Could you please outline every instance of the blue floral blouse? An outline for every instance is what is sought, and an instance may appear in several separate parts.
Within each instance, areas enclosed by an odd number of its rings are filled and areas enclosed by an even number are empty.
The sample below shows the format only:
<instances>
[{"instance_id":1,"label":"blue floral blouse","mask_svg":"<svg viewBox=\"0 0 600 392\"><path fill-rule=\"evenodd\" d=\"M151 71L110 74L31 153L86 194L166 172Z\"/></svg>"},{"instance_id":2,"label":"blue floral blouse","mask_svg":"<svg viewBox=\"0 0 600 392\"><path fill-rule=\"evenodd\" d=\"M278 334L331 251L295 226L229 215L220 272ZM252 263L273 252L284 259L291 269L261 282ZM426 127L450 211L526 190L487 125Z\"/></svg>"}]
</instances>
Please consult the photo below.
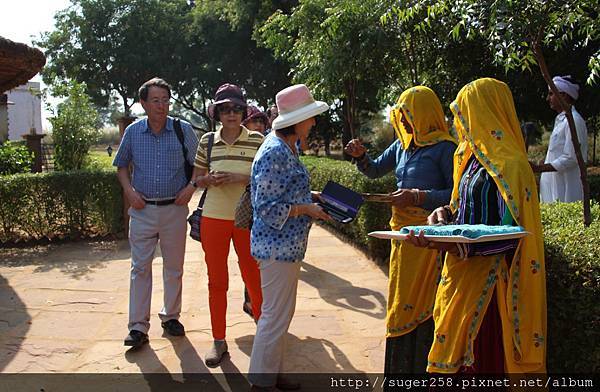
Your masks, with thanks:
<instances>
[{"instance_id":1,"label":"blue floral blouse","mask_svg":"<svg viewBox=\"0 0 600 392\"><path fill-rule=\"evenodd\" d=\"M307 204L312 202L309 181L309 174L306 168L294 154L285 142L279 138L274 133L270 133L266 138L256 154L252 167L251 182L251 197L253 209L253 225L251 231L251 248L252 256L259 260L273 260L288 262L301 261L304 257L306 250L309 230L312 222L311 218L305 215L294 217L288 217L293 204Z\"/></svg>"}]
</instances>

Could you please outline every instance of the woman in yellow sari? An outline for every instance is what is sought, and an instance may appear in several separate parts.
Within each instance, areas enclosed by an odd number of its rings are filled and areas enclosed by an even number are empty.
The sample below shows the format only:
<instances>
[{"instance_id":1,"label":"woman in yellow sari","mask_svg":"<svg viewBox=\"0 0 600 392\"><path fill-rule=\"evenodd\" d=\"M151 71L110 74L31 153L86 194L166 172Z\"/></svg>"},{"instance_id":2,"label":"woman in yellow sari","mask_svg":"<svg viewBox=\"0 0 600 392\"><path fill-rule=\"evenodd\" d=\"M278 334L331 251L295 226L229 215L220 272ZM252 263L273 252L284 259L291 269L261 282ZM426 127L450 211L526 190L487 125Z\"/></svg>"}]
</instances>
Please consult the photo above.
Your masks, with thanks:
<instances>
[{"instance_id":1,"label":"woman in yellow sari","mask_svg":"<svg viewBox=\"0 0 600 392\"><path fill-rule=\"evenodd\" d=\"M363 145L356 139L349 142L346 148L347 153L357 159L358 169L370 178L378 178L394 170L397 181L397 190L389 196L393 212L390 224L393 231L407 225L426 224L427 217L432 210L449 202L452 186L452 159L456 146L448 131L441 104L435 93L427 87L417 86L403 92L391 113L391 121L398 139L392 144L375 160L370 159ZM389 289L386 328L386 350L385 373L424 373L426 368L427 354L433 338L433 323L431 319L435 294L441 270L441 260L437 251L420 249L401 241L392 241L389 270Z\"/></svg>"},{"instance_id":2,"label":"woman in yellow sari","mask_svg":"<svg viewBox=\"0 0 600 392\"><path fill-rule=\"evenodd\" d=\"M427 371L438 373L472 372L481 373L536 373L545 371L546 306L544 252L537 189L533 173L528 163L523 137L518 122L511 92L505 83L491 78L479 79L464 86L451 106L460 143L454 158L454 186L450 205L436 210L428 219L430 224L451 222L458 224L519 225L532 234L520 239L465 245L428 243L421 235L408 239L414 245L447 250L449 254L446 258L436 296L434 313L435 337L428 359Z\"/></svg>"}]
</instances>

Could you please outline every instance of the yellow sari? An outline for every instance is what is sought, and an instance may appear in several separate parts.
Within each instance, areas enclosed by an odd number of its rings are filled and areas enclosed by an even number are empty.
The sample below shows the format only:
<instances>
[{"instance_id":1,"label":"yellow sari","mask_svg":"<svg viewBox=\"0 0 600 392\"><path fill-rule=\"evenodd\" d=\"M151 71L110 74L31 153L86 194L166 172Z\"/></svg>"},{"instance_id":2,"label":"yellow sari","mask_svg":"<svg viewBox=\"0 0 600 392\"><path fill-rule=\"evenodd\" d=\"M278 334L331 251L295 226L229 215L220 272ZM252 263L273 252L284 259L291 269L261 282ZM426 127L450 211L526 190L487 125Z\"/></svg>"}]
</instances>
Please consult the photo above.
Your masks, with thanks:
<instances>
[{"instance_id":1,"label":"yellow sari","mask_svg":"<svg viewBox=\"0 0 600 392\"><path fill-rule=\"evenodd\" d=\"M473 344L494 290L496 290L498 310L501 320L506 373L529 373L545 371L546 346L546 303L543 241L537 189L533 173L528 163L524 142L517 118L511 93L507 85L495 79L486 78L477 80L463 87L451 105L460 142L454 158L454 187L450 206L455 212L460 205L459 184L469 159L473 156L483 165L496 184L515 221L531 233L520 241L510 265L504 255L478 256L463 260L451 255L446 258L437 294L434 312L435 338L428 359L428 372L453 373L474 363Z\"/></svg>"},{"instance_id":2,"label":"yellow sari","mask_svg":"<svg viewBox=\"0 0 600 392\"><path fill-rule=\"evenodd\" d=\"M388 298L386 328L386 337L396 337L409 333L420 324L432 316L434 299L441 268L441 260L437 251L414 247L406 242L393 240L390 257ZM440 101L432 90L423 86L417 86L404 91L390 115L391 122L405 151L412 143L419 147L429 146L445 140L455 142L448 131ZM428 211L418 207L400 208L392 207L391 230L398 230L405 225L424 225L427 221ZM408 133L402 123L402 115L412 128L414 133Z\"/></svg>"}]
</instances>

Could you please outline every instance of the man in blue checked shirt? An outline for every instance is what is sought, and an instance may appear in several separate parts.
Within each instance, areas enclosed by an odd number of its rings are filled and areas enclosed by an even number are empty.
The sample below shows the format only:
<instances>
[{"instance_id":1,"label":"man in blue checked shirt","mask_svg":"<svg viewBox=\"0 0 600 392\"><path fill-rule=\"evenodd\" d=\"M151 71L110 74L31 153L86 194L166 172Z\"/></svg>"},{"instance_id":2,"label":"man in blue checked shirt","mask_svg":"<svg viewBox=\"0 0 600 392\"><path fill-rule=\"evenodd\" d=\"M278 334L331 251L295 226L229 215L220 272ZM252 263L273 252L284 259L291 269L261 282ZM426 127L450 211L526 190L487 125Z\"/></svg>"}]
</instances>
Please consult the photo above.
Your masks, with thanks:
<instances>
[{"instance_id":1,"label":"man in blue checked shirt","mask_svg":"<svg viewBox=\"0 0 600 392\"><path fill-rule=\"evenodd\" d=\"M188 204L195 190L195 183L187 180L185 172L185 160L193 165L199 139L188 122L180 121L187 153L185 157L174 127L174 119L168 116L171 93L170 85L160 78L153 78L142 85L139 90L140 103L148 116L133 123L126 129L113 163L118 168L117 177L131 206L128 211L130 216L129 234L132 262L130 281L129 322L129 334L124 341L125 346L139 347L148 342L148 336L152 289L152 262L156 246L159 240L163 261L164 305L159 314L164 331L171 336L182 336L186 333L180 321L182 281L188 210ZM131 179L129 168L130 164L134 170Z\"/></svg>"}]
</instances>

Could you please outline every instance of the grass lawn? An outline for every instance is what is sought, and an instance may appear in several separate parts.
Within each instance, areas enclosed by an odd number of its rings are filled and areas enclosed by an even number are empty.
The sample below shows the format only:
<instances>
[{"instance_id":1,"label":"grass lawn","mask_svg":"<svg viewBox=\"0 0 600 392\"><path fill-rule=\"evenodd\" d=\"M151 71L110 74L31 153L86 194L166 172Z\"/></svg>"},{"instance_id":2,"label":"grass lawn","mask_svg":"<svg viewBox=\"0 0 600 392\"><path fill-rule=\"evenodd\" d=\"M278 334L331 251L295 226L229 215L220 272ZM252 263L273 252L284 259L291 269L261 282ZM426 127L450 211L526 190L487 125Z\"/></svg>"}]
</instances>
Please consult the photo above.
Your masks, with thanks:
<instances>
[{"instance_id":1,"label":"grass lawn","mask_svg":"<svg viewBox=\"0 0 600 392\"><path fill-rule=\"evenodd\" d=\"M113 148L112 156L109 157L107 152L104 147L101 146L91 147L89 157L91 161L91 166L98 168L112 168L116 169L112 164L112 162L116 153L116 148Z\"/></svg>"}]
</instances>

